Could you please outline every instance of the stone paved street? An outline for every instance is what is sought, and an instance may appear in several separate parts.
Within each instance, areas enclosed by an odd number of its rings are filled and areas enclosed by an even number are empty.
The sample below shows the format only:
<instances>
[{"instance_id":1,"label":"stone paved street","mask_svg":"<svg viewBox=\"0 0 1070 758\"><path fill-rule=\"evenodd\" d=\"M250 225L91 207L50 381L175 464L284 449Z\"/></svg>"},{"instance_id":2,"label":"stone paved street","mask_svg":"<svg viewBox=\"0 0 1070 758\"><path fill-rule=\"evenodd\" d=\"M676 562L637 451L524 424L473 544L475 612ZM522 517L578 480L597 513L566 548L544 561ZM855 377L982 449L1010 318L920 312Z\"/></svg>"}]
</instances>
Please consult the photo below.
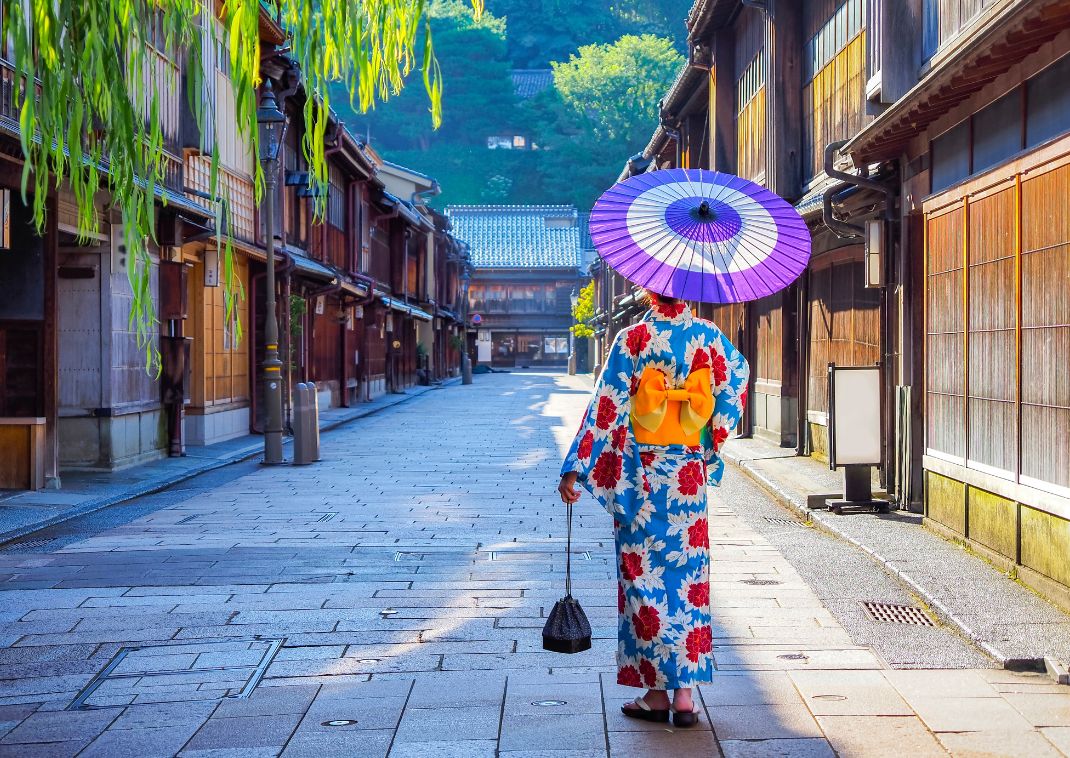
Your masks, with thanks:
<instances>
[{"instance_id":1,"label":"stone paved street","mask_svg":"<svg viewBox=\"0 0 1070 758\"><path fill-rule=\"evenodd\" d=\"M414 756L591 758L641 755L714 756L1054 756L1070 754L1070 692L1040 675L1003 672L947 629L922 628L905 641L829 598L780 533L809 532L731 469L712 503L711 534L717 675L699 694L705 713L698 729L680 730L624 719L618 707L639 692L614 684L616 595L610 519L586 497L581 501L573 548L574 590L595 627L594 649L570 656L542 651L540 633L546 613L563 591L564 511L555 494L558 463L588 397L590 378L518 373L478 376L475 384L436 390L323 436L324 461L315 466L262 469L245 463L211 487L150 496L130 519L0 552L0 756ZM920 646L948 651L944 670L923 656L908 661L902 650ZM858 565L859 584L874 569Z\"/></svg>"}]
</instances>

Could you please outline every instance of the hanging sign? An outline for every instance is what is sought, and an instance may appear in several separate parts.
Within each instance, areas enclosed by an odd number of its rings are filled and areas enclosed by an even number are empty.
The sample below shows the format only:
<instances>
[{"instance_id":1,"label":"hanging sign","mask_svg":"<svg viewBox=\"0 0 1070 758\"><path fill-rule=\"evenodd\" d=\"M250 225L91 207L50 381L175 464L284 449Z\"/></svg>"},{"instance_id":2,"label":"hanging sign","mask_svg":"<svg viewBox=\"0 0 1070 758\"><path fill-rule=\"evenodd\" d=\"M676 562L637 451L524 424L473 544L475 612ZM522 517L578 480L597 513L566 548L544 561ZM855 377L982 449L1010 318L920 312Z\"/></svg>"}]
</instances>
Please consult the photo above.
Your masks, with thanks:
<instances>
[{"instance_id":1,"label":"hanging sign","mask_svg":"<svg viewBox=\"0 0 1070 758\"><path fill-rule=\"evenodd\" d=\"M830 363L828 369L829 385L829 464L831 469L849 465L880 465L882 461L880 392L881 384L881 369L879 365L856 367L844 367Z\"/></svg>"}]
</instances>

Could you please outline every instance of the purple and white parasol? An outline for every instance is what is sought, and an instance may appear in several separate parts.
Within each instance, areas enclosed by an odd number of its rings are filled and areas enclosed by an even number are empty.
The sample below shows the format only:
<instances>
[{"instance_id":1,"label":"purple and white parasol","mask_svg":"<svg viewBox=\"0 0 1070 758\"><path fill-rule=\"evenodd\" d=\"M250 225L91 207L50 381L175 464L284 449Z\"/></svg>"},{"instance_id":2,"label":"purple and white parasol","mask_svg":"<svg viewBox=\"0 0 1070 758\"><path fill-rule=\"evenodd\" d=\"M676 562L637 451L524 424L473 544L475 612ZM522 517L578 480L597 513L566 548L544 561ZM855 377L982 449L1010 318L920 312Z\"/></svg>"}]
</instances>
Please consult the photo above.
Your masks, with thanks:
<instances>
[{"instance_id":1,"label":"purple and white parasol","mask_svg":"<svg viewBox=\"0 0 1070 758\"><path fill-rule=\"evenodd\" d=\"M786 288L805 270L810 256L811 237L804 221L792 206L770 190L732 175L702 169L666 169L634 176L611 187L596 203L590 216L590 233L597 251L613 269L633 283L658 294L688 300L722 303L756 300Z\"/></svg>"}]
</instances>

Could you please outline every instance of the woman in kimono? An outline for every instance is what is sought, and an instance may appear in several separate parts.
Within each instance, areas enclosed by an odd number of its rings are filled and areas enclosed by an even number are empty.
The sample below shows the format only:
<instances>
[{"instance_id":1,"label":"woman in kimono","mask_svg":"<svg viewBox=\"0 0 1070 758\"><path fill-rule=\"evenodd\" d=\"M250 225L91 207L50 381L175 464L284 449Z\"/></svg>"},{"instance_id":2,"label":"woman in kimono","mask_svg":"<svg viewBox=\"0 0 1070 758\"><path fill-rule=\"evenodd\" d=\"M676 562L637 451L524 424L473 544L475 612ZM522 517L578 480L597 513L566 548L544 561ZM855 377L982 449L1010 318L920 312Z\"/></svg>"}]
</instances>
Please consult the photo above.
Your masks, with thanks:
<instances>
[{"instance_id":1,"label":"woman in kimono","mask_svg":"<svg viewBox=\"0 0 1070 758\"><path fill-rule=\"evenodd\" d=\"M713 669L706 486L719 484L724 465L717 452L741 419L749 372L748 363L712 322L695 317L684 302L649 294L651 307L640 322L621 331L611 348L584 419L561 468L560 494L564 502L575 502L581 495L575 484L580 483L613 515L618 579L618 622L617 683L647 689L647 693L622 707L625 716L666 723L671 715L675 726L692 726L698 721L691 694L692 686L710 682Z\"/></svg>"}]
</instances>

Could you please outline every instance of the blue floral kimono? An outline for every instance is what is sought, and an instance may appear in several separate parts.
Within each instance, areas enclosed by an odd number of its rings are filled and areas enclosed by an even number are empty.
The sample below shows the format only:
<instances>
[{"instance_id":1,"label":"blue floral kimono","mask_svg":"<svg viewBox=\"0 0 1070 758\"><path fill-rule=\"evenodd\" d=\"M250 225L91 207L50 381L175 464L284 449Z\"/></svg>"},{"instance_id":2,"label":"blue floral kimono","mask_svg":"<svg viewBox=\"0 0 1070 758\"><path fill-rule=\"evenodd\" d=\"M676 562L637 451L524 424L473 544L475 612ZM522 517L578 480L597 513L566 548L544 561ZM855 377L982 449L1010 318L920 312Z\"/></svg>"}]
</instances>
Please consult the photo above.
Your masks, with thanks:
<instances>
[{"instance_id":1,"label":"blue floral kimono","mask_svg":"<svg viewBox=\"0 0 1070 758\"><path fill-rule=\"evenodd\" d=\"M713 666L709 579L709 542L705 486L719 484L725 466L717 452L741 419L750 367L714 323L693 316L688 306L660 304L647 313L641 322L621 331L612 346L582 424L566 456L560 473L577 472L579 481L614 517L618 586L618 683L661 690L689 687L711 681ZM711 383L704 395L712 400L712 411L700 430L700 445L640 443L636 438L636 423L649 424L636 408L651 368L664 383L661 396L682 397L685 388L694 390L696 381Z\"/></svg>"}]
</instances>

